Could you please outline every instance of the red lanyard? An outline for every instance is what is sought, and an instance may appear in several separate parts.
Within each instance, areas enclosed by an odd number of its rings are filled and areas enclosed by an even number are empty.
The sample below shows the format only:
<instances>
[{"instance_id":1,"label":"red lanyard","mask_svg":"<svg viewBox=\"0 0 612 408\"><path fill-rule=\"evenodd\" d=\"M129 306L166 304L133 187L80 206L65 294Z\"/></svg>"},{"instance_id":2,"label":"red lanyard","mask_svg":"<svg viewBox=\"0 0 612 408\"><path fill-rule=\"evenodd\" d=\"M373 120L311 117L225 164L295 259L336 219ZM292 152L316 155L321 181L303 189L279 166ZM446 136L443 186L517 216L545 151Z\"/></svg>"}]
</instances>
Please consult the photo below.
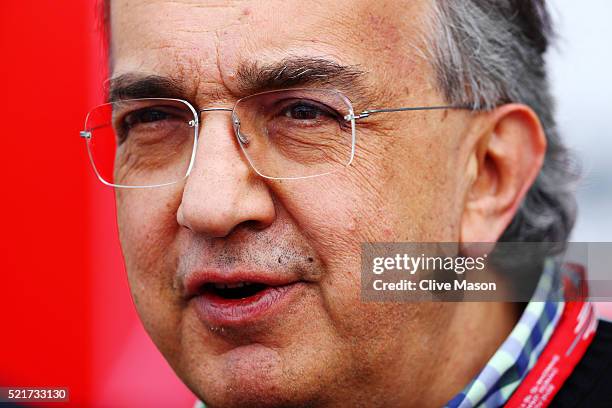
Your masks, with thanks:
<instances>
[{"instance_id":1,"label":"red lanyard","mask_svg":"<svg viewBox=\"0 0 612 408\"><path fill-rule=\"evenodd\" d=\"M565 304L563 313L549 341L534 366L508 401L506 407L534 408L545 407L549 405L554 397L581 359L593 339L597 323L593 307L591 303L580 301L570 301Z\"/></svg>"}]
</instances>

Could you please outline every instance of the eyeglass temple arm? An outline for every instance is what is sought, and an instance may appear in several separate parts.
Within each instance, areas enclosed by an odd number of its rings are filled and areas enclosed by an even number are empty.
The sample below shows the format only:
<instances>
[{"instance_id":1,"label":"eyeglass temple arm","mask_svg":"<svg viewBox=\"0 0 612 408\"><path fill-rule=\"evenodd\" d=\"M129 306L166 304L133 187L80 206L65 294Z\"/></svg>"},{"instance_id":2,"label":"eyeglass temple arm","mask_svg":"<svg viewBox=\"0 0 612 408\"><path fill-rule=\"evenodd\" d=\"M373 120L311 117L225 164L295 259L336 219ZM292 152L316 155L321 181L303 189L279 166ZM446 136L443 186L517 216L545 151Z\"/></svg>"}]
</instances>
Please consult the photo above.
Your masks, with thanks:
<instances>
[{"instance_id":1,"label":"eyeglass temple arm","mask_svg":"<svg viewBox=\"0 0 612 408\"><path fill-rule=\"evenodd\" d=\"M98 126L85 130L83 130L79 132L80 136L81 137L85 139L91 139L92 135L92 131L105 127L103 126Z\"/></svg>"},{"instance_id":2,"label":"eyeglass temple arm","mask_svg":"<svg viewBox=\"0 0 612 408\"><path fill-rule=\"evenodd\" d=\"M345 116L346 121L361 119L366 118L373 114L380 113L412 111L437 110L459 109L472 110L474 109L470 106L454 105L443 105L445 106L422 107L409 107L395 108L375 109L365 110L358 114L350 114Z\"/></svg>"}]
</instances>

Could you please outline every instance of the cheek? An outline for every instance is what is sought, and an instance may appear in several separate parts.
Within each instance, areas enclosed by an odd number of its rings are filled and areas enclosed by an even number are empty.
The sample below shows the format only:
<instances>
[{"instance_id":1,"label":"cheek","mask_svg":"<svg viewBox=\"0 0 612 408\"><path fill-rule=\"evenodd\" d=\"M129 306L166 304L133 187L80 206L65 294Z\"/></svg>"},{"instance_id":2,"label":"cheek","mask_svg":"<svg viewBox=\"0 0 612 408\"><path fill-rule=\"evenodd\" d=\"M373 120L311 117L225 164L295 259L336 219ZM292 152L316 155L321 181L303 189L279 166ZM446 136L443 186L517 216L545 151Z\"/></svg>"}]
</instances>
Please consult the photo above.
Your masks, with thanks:
<instances>
[{"instance_id":1,"label":"cheek","mask_svg":"<svg viewBox=\"0 0 612 408\"><path fill-rule=\"evenodd\" d=\"M172 242L176 234L176 191L169 189L117 190L116 196L118 225L121 245L133 299L142 320L149 333L161 332L160 327L153 331L151 326L170 325L178 318L178 312L175 308L176 298L172 293L174 264L173 247Z\"/></svg>"},{"instance_id":2,"label":"cheek","mask_svg":"<svg viewBox=\"0 0 612 408\"><path fill-rule=\"evenodd\" d=\"M180 197L180 191L176 188L160 188L156 189L133 189L117 190L116 196L117 216L121 245L127 262L137 270L141 270L150 268L155 269L151 263L154 259L161 255L162 249L167 249L178 226L176 219L176 211Z\"/></svg>"},{"instance_id":3,"label":"cheek","mask_svg":"<svg viewBox=\"0 0 612 408\"><path fill-rule=\"evenodd\" d=\"M283 192L277 192L283 204L320 257L326 271L322 289L328 313L340 328L344 322L359 322L364 327L345 327L346 333L377 326L376 322L384 326L388 320L385 316L392 316L403 321L411 308L388 309L360 303L361 244L368 242L399 242L412 241L421 242L455 240L455 226L458 222L455 208L453 172L454 164L450 145L439 142L443 132L430 132L426 134L405 127L403 132L389 130L386 136L372 132L364 140L376 140L376 144L364 142L357 146L358 156L353 164L343 172L325 177L283 185ZM356 317L361 314L371 317L372 322L366 323ZM415 123L419 129L431 127L430 123ZM386 330L393 331L393 325L389 325ZM399 133L401 137L388 136Z\"/></svg>"},{"instance_id":4,"label":"cheek","mask_svg":"<svg viewBox=\"0 0 612 408\"><path fill-rule=\"evenodd\" d=\"M394 228L397 242L457 242L463 204L461 192L458 186L463 185L463 170L461 166L457 142L459 138L456 130L440 125L437 114L420 112L422 115L414 115L414 120L404 125L404 130L395 144L394 153L388 157L388 169L393 176L384 188L388 208L396 214Z\"/></svg>"},{"instance_id":5,"label":"cheek","mask_svg":"<svg viewBox=\"0 0 612 408\"><path fill-rule=\"evenodd\" d=\"M343 173L299 182L278 195L282 205L290 215L299 230L315 250L326 269L339 270L346 276L353 276L359 265L361 243L385 239L392 224L389 216L391 213L385 210L385 203L376 192L361 185L362 181L356 179L354 173L348 176Z\"/></svg>"}]
</instances>

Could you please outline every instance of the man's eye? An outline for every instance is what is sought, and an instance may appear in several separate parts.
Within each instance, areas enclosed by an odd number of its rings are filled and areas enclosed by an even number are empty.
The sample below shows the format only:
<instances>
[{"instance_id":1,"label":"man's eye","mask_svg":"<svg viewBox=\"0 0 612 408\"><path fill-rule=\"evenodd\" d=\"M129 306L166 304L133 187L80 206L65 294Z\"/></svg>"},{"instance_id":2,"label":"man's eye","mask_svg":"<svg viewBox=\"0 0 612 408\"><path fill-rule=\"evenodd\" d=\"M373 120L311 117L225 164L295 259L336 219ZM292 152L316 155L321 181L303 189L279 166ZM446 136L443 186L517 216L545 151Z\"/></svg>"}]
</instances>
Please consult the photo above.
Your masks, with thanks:
<instances>
[{"instance_id":1,"label":"man's eye","mask_svg":"<svg viewBox=\"0 0 612 408\"><path fill-rule=\"evenodd\" d=\"M170 114L161 110L151 109L143 109L132 113L126 116L124 120L125 125L129 128L131 128L139 124L143 124L157 122L169 119L171 116Z\"/></svg>"},{"instance_id":2,"label":"man's eye","mask_svg":"<svg viewBox=\"0 0 612 408\"><path fill-rule=\"evenodd\" d=\"M291 107L285 111L285 116L293 119L302 120L314 120L318 118L321 114L320 110L314 107L303 104L295 105Z\"/></svg>"},{"instance_id":3,"label":"man's eye","mask_svg":"<svg viewBox=\"0 0 612 408\"><path fill-rule=\"evenodd\" d=\"M118 143L122 143L129 138L135 138L139 141L145 141L160 140L169 136L185 126L193 116L193 113L171 106L165 106L159 105L139 108L135 109L125 109L125 112L117 111L114 123L114 128L118 139Z\"/></svg>"},{"instance_id":4,"label":"man's eye","mask_svg":"<svg viewBox=\"0 0 612 408\"><path fill-rule=\"evenodd\" d=\"M337 115L332 112L328 109L313 103L303 102L298 102L284 109L283 115L288 118L299 121L316 120L327 118L335 118Z\"/></svg>"}]
</instances>

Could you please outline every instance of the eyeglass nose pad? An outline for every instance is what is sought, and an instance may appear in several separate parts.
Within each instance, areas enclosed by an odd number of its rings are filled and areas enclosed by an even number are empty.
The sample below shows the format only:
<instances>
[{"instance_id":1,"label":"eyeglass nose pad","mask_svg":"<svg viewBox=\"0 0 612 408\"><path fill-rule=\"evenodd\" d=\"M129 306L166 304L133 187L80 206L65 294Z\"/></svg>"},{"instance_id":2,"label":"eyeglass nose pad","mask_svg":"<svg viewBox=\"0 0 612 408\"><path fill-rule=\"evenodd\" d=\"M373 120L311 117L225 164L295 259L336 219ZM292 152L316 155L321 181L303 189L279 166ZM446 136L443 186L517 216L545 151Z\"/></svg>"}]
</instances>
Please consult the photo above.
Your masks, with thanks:
<instances>
[{"instance_id":1,"label":"eyeglass nose pad","mask_svg":"<svg viewBox=\"0 0 612 408\"><path fill-rule=\"evenodd\" d=\"M247 145L249 144L249 138L240 131L240 120L235 116L234 115L233 122L234 128L237 136L239 140L242 144Z\"/></svg>"}]
</instances>

